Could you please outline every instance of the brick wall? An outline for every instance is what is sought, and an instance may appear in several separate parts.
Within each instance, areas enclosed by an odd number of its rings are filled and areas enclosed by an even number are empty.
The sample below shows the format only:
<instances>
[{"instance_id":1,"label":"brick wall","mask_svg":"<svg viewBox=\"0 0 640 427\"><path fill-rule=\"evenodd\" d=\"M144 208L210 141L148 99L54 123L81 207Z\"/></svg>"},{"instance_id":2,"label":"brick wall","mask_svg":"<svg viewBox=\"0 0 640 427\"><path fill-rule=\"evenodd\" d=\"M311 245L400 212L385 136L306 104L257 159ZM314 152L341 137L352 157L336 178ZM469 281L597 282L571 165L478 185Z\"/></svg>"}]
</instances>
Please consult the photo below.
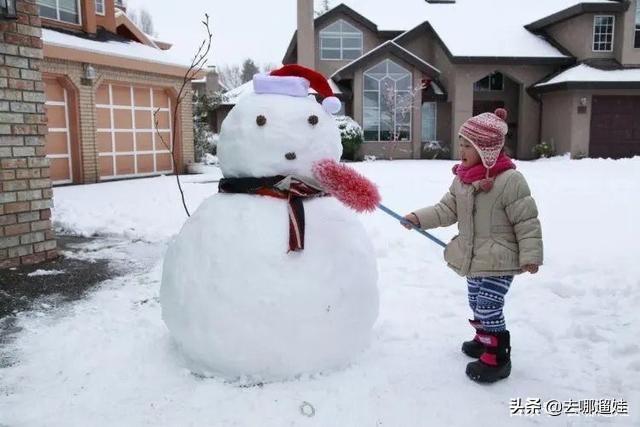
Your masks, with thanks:
<instances>
[{"instance_id":1,"label":"brick wall","mask_svg":"<svg viewBox=\"0 0 640 427\"><path fill-rule=\"evenodd\" d=\"M44 87L41 76L42 48L40 21L35 0L17 0L18 19L13 21L5 20L0 21L0 268L37 263L57 256L55 237L51 229L50 219L52 203L52 194L48 160L45 158L44 137L47 129L44 111Z\"/></svg>"},{"instance_id":2,"label":"brick wall","mask_svg":"<svg viewBox=\"0 0 640 427\"><path fill-rule=\"evenodd\" d=\"M168 88L177 93L182 83L182 79L158 74L140 72L105 66L94 65L98 79L91 85L82 85L83 68L81 63L48 58L43 62L42 71L48 76L65 76L70 81L78 95L80 136L83 183L91 183L99 181L98 156L96 141L96 121L95 94L100 85L106 82L122 82L126 84L133 84ZM191 88L189 84L187 93L181 106L180 113L182 140L180 145L181 151L182 164L177 166L180 172L184 172L186 164L194 161L193 122L192 113Z\"/></svg>"}]
</instances>

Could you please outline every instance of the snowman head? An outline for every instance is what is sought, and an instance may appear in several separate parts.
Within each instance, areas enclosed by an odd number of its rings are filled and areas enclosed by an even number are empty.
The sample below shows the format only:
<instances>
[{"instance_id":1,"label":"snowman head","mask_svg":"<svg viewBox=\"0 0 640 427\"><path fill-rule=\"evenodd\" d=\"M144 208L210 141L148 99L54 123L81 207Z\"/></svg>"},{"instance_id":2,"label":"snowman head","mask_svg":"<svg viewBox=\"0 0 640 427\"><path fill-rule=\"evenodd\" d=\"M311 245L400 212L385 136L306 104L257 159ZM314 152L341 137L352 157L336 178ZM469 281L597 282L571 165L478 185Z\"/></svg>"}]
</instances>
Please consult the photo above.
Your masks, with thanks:
<instances>
[{"instance_id":1,"label":"snowman head","mask_svg":"<svg viewBox=\"0 0 640 427\"><path fill-rule=\"evenodd\" d=\"M218 154L223 175L227 178L240 177L261 177L284 175L312 176L313 163L326 159L339 160L342 153L341 136L336 122L332 115L339 107L339 101L335 98L325 78L315 71L296 65L287 65L266 75L259 74L253 77L253 91L241 97L223 123L218 144ZM310 86L326 98L321 106L314 97L309 95Z\"/></svg>"}]
</instances>

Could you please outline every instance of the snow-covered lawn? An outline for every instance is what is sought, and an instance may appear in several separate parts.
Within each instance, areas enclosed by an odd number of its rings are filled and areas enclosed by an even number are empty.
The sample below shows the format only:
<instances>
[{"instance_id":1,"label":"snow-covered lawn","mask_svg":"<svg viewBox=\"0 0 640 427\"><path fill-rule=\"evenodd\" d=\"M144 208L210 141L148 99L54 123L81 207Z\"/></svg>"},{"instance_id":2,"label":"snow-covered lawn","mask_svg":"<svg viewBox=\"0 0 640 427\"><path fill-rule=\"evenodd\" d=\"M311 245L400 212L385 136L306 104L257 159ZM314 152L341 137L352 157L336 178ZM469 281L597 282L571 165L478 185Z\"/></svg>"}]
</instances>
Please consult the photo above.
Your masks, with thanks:
<instances>
[{"instance_id":1,"label":"snow-covered lawn","mask_svg":"<svg viewBox=\"0 0 640 427\"><path fill-rule=\"evenodd\" d=\"M20 335L3 350L12 353L19 363L0 369L0 425L21 426L409 426L596 425L640 425L640 226L640 199L637 188L640 181L640 159L572 161L561 158L517 164L528 180L540 208L547 261L537 276L518 276L507 298L506 319L512 333L513 367L511 378L489 387L470 382L463 373L468 360L459 350L460 343L472 335L467 322L466 283L443 265L441 249L417 233L406 231L382 212L361 217L376 247L380 272L381 308L371 347L346 370L289 382L247 388L217 380L197 378L185 370L162 322L157 298L161 268L158 254L185 220L173 176L55 189L55 221L59 227L75 233L111 235L144 242L155 249L153 267L108 281L84 300L43 313L24 313L19 316ZM403 212L438 201L450 184L452 161L379 161L353 165L379 184L386 205ZM629 404L629 417L509 417L509 400L517 397L566 400L624 398ZM187 203L192 210L216 189L216 174L184 178ZM433 232L445 240L456 233L454 227Z\"/></svg>"}]
</instances>

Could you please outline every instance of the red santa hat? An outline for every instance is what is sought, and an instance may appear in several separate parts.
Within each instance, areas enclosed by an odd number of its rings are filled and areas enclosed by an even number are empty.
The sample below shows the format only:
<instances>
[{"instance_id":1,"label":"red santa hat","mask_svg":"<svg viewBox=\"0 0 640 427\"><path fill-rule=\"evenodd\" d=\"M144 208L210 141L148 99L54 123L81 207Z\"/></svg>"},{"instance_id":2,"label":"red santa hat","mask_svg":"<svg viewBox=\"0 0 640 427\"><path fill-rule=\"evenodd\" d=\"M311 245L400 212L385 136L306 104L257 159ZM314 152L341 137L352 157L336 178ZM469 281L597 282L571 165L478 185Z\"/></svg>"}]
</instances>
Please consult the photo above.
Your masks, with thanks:
<instances>
[{"instance_id":1,"label":"red santa hat","mask_svg":"<svg viewBox=\"0 0 640 427\"><path fill-rule=\"evenodd\" d=\"M254 91L259 94L277 94L300 97L308 97L310 87L319 95L324 98L322 102L323 109L331 114L337 113L341 109L341 104L339 100L334 94L325 76L315 70L295 64L289 64L272 71L268 74L256 74L253 78Z\"/></svg>"}]
</instances>

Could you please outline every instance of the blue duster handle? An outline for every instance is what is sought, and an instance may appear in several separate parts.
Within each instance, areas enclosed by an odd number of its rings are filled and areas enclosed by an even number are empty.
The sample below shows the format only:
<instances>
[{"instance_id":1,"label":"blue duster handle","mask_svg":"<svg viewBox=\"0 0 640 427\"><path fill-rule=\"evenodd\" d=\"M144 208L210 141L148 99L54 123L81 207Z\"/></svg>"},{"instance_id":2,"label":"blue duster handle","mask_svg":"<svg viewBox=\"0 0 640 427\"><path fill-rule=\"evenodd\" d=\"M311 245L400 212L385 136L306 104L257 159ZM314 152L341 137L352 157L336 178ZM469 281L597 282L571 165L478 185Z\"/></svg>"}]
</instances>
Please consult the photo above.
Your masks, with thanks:
<instances>
[{"instance_id":1,"label":"blue duster handle","mask_svg":"<svg viewBox=\"0 0 640 427\"><path fill-rule=\"evenodd\" d=\"M418 232L431 240L442 247L446 247L446 244L440 240L429 233L425 231L414 225L414 224L407 220L402 216L392 210L379 203L378 208L384 212L398 220L403 224L409 224L412 228Z\"/></svg>"}]
</instances>

